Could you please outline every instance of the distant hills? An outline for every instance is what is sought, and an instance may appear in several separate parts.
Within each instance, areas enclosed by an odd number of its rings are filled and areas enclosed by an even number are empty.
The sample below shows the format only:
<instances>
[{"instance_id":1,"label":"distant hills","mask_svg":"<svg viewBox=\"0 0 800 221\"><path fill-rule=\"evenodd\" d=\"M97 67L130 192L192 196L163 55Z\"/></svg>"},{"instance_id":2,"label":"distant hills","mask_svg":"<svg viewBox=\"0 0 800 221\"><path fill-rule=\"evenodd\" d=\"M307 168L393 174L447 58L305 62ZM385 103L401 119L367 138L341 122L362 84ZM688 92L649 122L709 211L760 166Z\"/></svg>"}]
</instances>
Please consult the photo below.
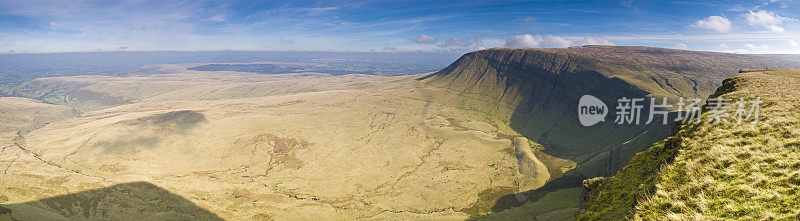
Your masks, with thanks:
<instances>
[{"instance_id":1,"label":"distant hills","mask_svg":"<svg viewBox=\"0 0 800 221\"><path fill-rule=\"evenodd\" d=\"M775 58L790 61L795 61L800 62L800 54L763 54L759 55L755 55L758 56L762 56L764 57Z\"/></svg>"},{"instance_id":2,"label":"distant hills","mask_svg":"<svg viewBox=\"0 0 800 221\"><path fill-rule=\"evenodd\" d=\"M238 63L267 62L290 63L287 67L272 70L268 73L285 73L294 71L319 72L341 75L354 73L380 75L405 75L431 72L439 70L457 58L461 54L440 52L337 52L315 51L119 51L115 52L89 52L26 54L0 54L0 96L11 96L15 87L37 78L82 75L104 75L113 76L151 74L158 73L144 66L162 64L197 63ZM267 73L264 68L256 69L248 68L238 70L252 69L252 71Z\"/></svg>"}]
</instances>

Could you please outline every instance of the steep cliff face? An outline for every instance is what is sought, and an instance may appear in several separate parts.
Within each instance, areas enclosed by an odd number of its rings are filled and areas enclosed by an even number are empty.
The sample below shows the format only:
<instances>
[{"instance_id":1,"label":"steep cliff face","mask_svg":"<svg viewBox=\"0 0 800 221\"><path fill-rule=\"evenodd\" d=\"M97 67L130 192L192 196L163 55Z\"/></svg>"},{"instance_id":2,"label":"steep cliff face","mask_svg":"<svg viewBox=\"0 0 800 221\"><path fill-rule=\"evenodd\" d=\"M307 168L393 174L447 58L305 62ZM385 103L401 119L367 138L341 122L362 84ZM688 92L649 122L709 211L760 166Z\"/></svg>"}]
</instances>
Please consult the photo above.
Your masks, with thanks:
<instances>
[{"instance_id":1,"label":"steep cliff face","mask_svg":"<svg viewBox=\"0 0 800 221\"><path fill-rule=\"evenodd\" d=\"M544 151L557 157L567 158L579 163L578 169L572 171L572 176L587 177L612 175L636 153L669 135L669 126L658 123L644 125L648 118L648 103L643 109L640 125L614 125L614 108L619 98L664 97L674 100L678 97L705 98L713 92L722 80L739 69L800 67L798 63L761 57L716 53L640 47L586 46L557 49L499 48L476 51L465 55L443 70L421 79L424 83L441 88L459 96L459 105L488 110L500 121L509 123L514 130L547 147ZM610 113L605 117L606 121L590 127L581 126L576 116L577 103L580 97L587 94L595 96L608 105Z\"/></svg>"},{"instance_id":2,"label":"steep cliff face","mask_svg":"<svg viewBox=\"0 0 800 221\"><path fill-rule=\"evenodd\" d=\"M706 121L699 124L685 125L678 134L655 144L647 151L637 154L626 167L613 177L588 180L584 182L586 193L579 220L619 220L627 218L637 220L659 220L668 217L678 220L711 220L734 219L757 220L797 220L800 216L800 176L797 171L800 167L800 113L793 111L799 106L800 71L763 71L745 71L725 80L723 85L711 96L724 99L752 101L759 98L758 119L755 123L752 115L740 124L735 117L728 123L710 123ZM724 112L734 116L737 109L735 105ZM704 117L714 116L707 112ZM753 108L750 103L746 109Z\"/></svg>"},{"instance_id":3,"label":"steep cliff face","mask_svg":"<svg viewBox=\"0 0 800 221\"><path fill-rule=\"evenodd\" d=\"M721 81L741 69L781 69L797 67L799 63L758 56L677 50L660 48L624 46L585 46L565 48L496 48L477 51L466 54L445 69L429 77L433 84L474 92L480 92L484 95L494 98L499 98L512 104L527 91L519 91L520 86L530 83L519 80L541 80L548 77L570 77L565 75L583 72L595 72L605 78L618 78L635 87L659 96L707 97L718 87ZM543 86L553 82L534 82Z\"/></svg>"}]
</instances>

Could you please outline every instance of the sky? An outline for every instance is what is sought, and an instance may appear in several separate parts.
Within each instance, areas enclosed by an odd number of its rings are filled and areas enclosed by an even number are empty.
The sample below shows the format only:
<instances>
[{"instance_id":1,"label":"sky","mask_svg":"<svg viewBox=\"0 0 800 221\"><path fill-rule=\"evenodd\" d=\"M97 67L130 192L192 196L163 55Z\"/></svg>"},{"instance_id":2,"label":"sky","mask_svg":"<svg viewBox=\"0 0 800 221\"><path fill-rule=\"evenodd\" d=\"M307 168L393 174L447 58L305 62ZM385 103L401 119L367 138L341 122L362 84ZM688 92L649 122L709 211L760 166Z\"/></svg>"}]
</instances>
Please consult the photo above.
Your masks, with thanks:
<instances>
[{"instance_id":1,"label":"sky","mask_svg":"<svg viewBox=\"0 0 800 221\"><path fill-rule=\"evenodd\" d=\"M694 0L668 1L632 0L610 1L472 1L468 3L457 1L268 1L140 0L115 1L103 0L0 0L0 53L34 53L112 51L165 51L247 50L368 51L436 51L463 52L494 47L563 47L587 45L629 45L737 53L800 53L800 3L788 0L736 1L704 1Z\"/></svg>"}]
</instances>

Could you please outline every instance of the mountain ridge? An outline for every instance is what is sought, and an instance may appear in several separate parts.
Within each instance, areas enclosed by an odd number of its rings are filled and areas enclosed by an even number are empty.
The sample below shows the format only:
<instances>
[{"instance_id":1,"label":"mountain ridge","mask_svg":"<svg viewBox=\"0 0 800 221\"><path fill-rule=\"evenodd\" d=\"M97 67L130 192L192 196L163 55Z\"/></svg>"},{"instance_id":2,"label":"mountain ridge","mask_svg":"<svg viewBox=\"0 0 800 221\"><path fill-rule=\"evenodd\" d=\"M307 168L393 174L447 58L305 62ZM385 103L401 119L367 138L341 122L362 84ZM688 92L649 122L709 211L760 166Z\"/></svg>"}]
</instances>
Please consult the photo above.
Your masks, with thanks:
<instances>
[{"instance_id":1,"label":"mountain ridge","mask_svg":"<svg viewBox=\"0 0 800 221\"><path fill-rule=\"evenodd\" d=\"M588 164L601 169L597 171L580 171L584 176L611 175L625 164L630 157L655 142L661 140L670 134L669 126L626 127L609 124L587 127L581 126L573 115L579 97L586 94L595 95L607 104L613 104L621 97L663 97L673 100L680 96L691 98L705 98L713 92L723 79L741 69L759 69L763 66L785 68L800 68L800 63L756 56L633 46L585 46L564 48L491 48L467 53L445 69L419 79L425 84L443 89L459 96L474 98L483 102L467 102L466 106L495 110L506 108L514 109L512 114L501 113L498 121L508 121L514 129L532 140L545 146L549 154ZM597 152L598 148L605 150Z\"/></svg>"}]
</instances>

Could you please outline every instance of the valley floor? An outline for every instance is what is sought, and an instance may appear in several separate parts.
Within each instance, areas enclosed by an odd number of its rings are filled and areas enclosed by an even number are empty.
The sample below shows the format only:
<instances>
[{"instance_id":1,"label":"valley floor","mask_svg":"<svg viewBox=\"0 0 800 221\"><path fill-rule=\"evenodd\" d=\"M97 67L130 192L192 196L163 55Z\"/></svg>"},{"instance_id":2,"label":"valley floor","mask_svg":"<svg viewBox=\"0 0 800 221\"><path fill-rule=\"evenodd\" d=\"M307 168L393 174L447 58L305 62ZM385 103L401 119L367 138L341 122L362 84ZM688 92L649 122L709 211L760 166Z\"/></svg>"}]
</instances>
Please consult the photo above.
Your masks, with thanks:
<instances>
[{"instance_id":1,"label":"valley floor","mask_svg":"<svg viewBox=\"0 0 800 221\"><path fill-rule=\"evenodd\" d=\"M565 169L542 163L540 156L567 165L533 148L538 147L496 119L487 118L485 113L436 100L443 97L442 91L417 83L417 77L332 76L303 74L268 76L231 72L209 74L168 66L175 74L123 77L97 77L77 76L37 80L22 91L48 101L73 107L83 113L77 118L63 117L24 121L26 116L19 116L16 122L42 128L29 131L23 127L6 130L0 134L0 171L0 219L127 219L131 217L183 219L398 219L464 219L491 212L498 198L541 187ZM504 217L569 218L577 208L580 188L572 188L550 193L524 213L506 211ZM62 106L43 104L30 100L32 104L59 110Z\"/></svg>"}]
</instances>

